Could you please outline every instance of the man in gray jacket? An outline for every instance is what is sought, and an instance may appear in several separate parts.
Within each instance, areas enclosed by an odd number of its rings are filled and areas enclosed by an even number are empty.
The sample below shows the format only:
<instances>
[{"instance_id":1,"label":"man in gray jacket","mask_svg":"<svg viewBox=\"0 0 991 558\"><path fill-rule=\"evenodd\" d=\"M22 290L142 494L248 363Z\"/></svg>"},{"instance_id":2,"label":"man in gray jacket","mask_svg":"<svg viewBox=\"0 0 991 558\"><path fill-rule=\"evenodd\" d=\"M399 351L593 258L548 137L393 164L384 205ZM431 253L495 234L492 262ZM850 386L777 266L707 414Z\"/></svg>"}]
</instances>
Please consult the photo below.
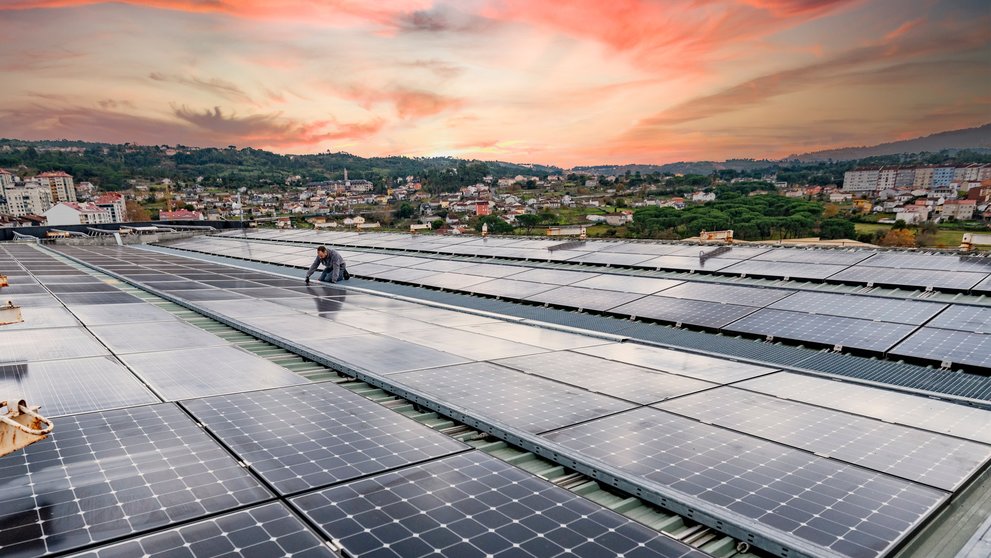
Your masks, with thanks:
<instances>
[{"instance_id":1,"label":"man in gray jacket","mask_svg":"<svg viewBox=\"0 0 991 558\"><path fill-rule=\"evenodd\" d=\"M318 268L322 263L324 269L320 277L320 281L334 283L344 279L348 276L343 258L337 251L321 246L317 248L317 257L308 269L305 280L306 284L309 284L310 277Z\"/></svg>"}]
</instances>

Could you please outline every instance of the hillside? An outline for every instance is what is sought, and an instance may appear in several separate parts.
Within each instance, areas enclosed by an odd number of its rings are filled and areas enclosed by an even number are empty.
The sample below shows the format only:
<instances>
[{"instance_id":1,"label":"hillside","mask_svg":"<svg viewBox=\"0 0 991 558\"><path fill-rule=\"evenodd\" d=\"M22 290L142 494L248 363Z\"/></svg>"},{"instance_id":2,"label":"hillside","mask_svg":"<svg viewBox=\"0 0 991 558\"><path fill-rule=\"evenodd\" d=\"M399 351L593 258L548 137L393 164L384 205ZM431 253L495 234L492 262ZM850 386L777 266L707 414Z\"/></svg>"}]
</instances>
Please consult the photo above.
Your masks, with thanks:
<instances>
[{"instance_id":1,"label":"hillside","mask_svg":"<svg viewBox=\"0 0 991 558\"><path fill-rule=\"evenodd\" d=\"M906 153L937 152L949 150L969 150L984 149L991 150L991 123L979 127L943 132L913 139L879 144L874 146L841 148L789 156L787 159L796 159L802 161L842 160L853 160L871 157Z\"/></svg>"}]
</instances>

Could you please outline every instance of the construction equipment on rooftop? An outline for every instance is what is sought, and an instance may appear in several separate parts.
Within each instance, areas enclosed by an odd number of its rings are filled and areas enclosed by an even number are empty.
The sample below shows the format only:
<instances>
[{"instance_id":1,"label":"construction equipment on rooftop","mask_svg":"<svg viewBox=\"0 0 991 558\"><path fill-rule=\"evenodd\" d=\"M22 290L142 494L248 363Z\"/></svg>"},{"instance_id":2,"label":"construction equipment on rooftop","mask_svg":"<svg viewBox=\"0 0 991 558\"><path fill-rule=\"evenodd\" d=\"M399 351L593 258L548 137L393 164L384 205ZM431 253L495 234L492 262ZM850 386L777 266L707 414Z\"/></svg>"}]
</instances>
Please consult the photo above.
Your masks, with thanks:
<instances>
[{"instance_id":1,"label":"construction equipment on rooftop","mask_svg":"<svg viewBox=\"0 0 991 558\"><path fill-rule=\"evenodd\" d=\"M0 410L7 409L5 413L0 414L0 457L7 455L45 438L52 432L54 425L51 420L37 413L39 406L28 406L23 399L10 404L6 401L0 401Z\"/></svg>"},{"instance_id":2,"label":"construction equipment on rooftop","mask_svg":"<svg viewBox=\"0 0 991 558\"><path fill-rule=\"evenodd\" d=\"M9 286L9 282L7 276L5 275L0 274L0 287L5 287Z\"/></svg>"}]
</instances>

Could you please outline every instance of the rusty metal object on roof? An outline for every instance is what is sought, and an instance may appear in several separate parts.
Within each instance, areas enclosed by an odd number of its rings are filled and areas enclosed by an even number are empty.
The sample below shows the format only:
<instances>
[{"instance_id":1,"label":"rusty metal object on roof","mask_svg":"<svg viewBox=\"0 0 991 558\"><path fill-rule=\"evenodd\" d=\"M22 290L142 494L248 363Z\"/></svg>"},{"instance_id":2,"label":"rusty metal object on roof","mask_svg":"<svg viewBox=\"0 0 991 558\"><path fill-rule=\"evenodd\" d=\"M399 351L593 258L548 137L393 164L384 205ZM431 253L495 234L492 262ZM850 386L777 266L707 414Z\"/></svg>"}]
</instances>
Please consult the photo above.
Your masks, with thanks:
<instances>
[{"instance_id":1,"label":"rusty metal object on roof","mask_svg":"<svg viewBox=\"0 0 991 558\"><path fill-rule=\"evenodd\" d=\"M0 274L0 287L5 287L9 286L9 282L7 276L5 275Z\"/></svg>"},{"instance_id":2,"label":"rusty metal object on roof","mask_svg":"<svg viewBox=\"0 0 991 558\"><path fill-rule=\"evenodd\" d=\"M0 410L7 408L6 413L0 414L0 457L4 456L46 438L52 431L54 426L52 421L38 414L38 406L28 406L24 399L10 404L6 401L0 401Z\"/></svg>"},{"instance_id":3,"label":"rusty metal object on roof","mask_svg":"<svg viewBox=\"0 0 991 558\"><path fill-rule=\"evenodd\" d=\"M0 326L23 322L23 318L21 312L21 307L14 305L12 301L7 301L6 304L0 305Z\"/></svg>"}]
</instances>

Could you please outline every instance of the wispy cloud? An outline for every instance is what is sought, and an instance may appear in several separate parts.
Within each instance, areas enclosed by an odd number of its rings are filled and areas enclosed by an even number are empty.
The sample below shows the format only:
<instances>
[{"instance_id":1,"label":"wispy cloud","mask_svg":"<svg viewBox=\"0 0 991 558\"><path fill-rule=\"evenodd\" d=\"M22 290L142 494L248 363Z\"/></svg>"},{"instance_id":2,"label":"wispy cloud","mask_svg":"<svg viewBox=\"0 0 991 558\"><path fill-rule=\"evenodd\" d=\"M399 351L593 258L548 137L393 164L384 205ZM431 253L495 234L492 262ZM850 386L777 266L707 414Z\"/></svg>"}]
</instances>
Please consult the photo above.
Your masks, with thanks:
<instances>
[{"instance_id":1,"label":"wispy cloud","mask_svg":"<svg viewBox=\"0 0 991 558\"><path fill-rule=\"evenodd\" d=\"M159 82L169 82L191 87L214 94L229 100L238 101L249 103L253 102L250 96L234 83L218 78L203 79L193 76L171 75L158 72L151 72L148 76L151 80Z\"/></svg>"}]
</instances>

